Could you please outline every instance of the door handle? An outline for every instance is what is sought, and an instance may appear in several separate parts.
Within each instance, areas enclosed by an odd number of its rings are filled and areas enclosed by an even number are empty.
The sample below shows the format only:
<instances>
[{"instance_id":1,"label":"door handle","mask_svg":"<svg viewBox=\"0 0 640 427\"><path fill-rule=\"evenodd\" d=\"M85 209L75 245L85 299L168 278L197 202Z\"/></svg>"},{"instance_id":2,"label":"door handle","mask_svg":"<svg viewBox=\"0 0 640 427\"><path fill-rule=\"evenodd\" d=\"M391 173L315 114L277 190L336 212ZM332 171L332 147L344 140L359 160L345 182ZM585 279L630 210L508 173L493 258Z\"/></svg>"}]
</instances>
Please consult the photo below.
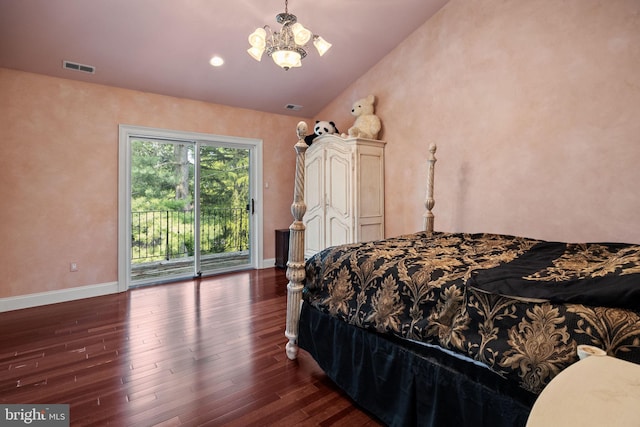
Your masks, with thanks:
<instances>
[{"instance_id":1,"label":"door handle","mask_svg":"<svg viewBox=\"0 0 640 427\"><path fill-rule=\"evenodd\" d=\"M251 203L246 205L246 209L248 212L249 210L252 216L255 212L255 203L254 199L251 199Z\"/></svg>"}]
</instances>

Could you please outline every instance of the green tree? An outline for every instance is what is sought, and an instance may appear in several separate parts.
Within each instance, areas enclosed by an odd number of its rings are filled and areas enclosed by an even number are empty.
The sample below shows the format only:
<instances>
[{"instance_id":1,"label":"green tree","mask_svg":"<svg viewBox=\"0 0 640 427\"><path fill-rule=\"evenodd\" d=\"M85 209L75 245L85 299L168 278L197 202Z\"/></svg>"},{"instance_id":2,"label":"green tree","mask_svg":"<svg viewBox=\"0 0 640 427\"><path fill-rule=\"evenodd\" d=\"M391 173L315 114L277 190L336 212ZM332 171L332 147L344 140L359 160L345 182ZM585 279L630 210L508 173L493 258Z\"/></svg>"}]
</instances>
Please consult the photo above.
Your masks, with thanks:
<instances>
[{"instance_id":1,"label":"green tree","mask_svg":"<svg viewBox=\"0 0 640 427\"><path fill-rule=\"evenodd\" d=\"M159 259L173 253L193 255L193 214L185 215L193 209L194 156L193 145L167 143L145 140L132 141L132 212L145 212L138 215L132 231L132 247L141 254L151 246L153 255ZM216 253L248 248L248 219L246 210L249 205L249 159L248 150L202 145L200 152L200 169L201 237L203 253ZM148 255L140 255L146 262Z\"/></svg>"},{"instance_id":2,"label":"green tree","mask_svg":"<svg viewBox=\"0 0 640 427\"><path fill-rule=\"evenodd\" d=\"M249 157L246 150L222 147L206 147L201 151L200 164L201 188L201 206L208 207L224 206L229 207L245 207L249 200Z\"/></svg>"},{"instance_id":3,"label":"green tree","mask_svg":"<svg viewBox=\"0 0 640 427\"><path fill-rule=\"evenodd\" d=\"M202 238L203 246L209 246L211 252L217 252L233 250L237 248L246 249L248 245L248 224L245 210L249 207L249 160L248 151L231 148L219 147L206 147L201 151L200 162L201 187L200 200L203 215L213 219L207 222L203 219L202 224L223 224L215 230L202 227Z\"/></svg>"},{"instance_id":4,"label":"green tree","mask_svg":"<svg viewBox=\"0 0 640 427\"><path fill-rule=\"evenodd\" d=\"M172 144L140 140L134 140L132 144L132 183L131 188L132 211L163 210L188 210L192 202L191 197L192 191L191 184L193 176L193 164L189 162L189 157L193 158L192 148L183 144Z\"/></svg>"}]
</instances>

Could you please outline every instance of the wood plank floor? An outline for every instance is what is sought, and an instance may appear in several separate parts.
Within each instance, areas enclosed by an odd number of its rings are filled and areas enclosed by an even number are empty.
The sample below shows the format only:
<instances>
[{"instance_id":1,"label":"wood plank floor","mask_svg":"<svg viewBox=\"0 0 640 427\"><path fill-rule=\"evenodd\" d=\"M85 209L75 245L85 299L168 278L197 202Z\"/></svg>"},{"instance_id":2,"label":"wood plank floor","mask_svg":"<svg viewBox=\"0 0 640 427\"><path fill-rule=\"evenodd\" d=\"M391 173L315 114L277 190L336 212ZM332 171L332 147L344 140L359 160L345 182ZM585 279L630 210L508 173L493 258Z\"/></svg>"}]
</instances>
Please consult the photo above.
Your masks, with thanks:
<instances>
[{"instance_id":1,"label":"wood plank floor","mask_svg":"<svg viewBox=\"0 0 640 427\"><path fill-rule=\"evenodd\" d=\"M326 377L310 356L302 350L297 361L287 360L284 349L284 336L287 282L283 270L273 268L230 274L197 280L135 289L124 293L4 313L0 313L0 403L42 404L69 403L72 426L180 426L323 425L377 426L382 424L360 409Z\"/></svg>"}]
</instances>

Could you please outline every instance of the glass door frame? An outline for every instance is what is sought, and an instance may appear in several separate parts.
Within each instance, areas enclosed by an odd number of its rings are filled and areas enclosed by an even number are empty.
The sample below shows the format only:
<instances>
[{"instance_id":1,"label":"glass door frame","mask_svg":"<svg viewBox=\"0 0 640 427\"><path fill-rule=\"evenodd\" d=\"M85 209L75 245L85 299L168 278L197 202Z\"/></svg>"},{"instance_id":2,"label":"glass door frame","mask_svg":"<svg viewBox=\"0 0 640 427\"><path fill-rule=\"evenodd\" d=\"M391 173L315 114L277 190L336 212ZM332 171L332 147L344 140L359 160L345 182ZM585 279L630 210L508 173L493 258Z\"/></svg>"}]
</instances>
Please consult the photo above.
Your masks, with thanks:
<instances>
[{"instance_id":1,"label":"glass door frame","mask_svg":"<svg viewBox=\"0 0 640 427\"><path fill-rule=\"evenodd\" d=\"M263 199L262 188L263 166L262 140L256 139L171 130L138 126L120 125L119 130L118 210L118 291L125 291L131 287L131 166L131 139L135 138L174 141L182 141L194 144L194 152L197 161L201 146L219 146L249 150L250 192L250 198L253 203L253 214L250 214L250 246L249 268L261 268L263 261ZM199 256L196 256L194 273L200 268ZM199 190L196 185L194 197L199 197ZM196 161L195 173L199 174L199 166ZM194 237L199 238L199 226Z\"/></svg>"}]
</instances>

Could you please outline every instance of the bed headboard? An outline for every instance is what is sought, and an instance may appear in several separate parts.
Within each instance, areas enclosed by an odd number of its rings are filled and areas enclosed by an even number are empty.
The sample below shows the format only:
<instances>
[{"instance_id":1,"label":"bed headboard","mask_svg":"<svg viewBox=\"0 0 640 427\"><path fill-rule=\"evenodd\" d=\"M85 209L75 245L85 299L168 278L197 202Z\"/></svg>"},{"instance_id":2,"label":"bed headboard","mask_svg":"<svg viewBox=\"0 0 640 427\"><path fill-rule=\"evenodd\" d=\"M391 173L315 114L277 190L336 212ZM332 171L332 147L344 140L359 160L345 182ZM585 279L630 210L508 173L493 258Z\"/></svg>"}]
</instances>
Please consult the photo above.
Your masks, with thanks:
<instances>
[{"instance_id":1,"label":"bed headboard","mask_svg":"<svg viewBox=\"0 0 640 427\"><path fill-rule=\"evenodd\" d=\"M303 284L305 277L305 261L304 257L305 237L305 227L303 219L307 207L304 198L305 174L305 155L308 147L304 139L308 130L307 124L303 120L297 124L296 132L299 141L295 144L296 158L294 190L293 202L291 206L291 210L294 220L290 227L290 241L286 276L289 281L287 287L287 308L285 336L288 340L286 347L287 357L292 360L297 358L298 350L297 340L298 336L298 326L302 301ZM434 176L436 144L430 144L429 151L426 199L425 203L426 211L424 215L424 230L431 234L434 229L434 217L432 210L435 204L434 195Z\"/></svg>"}]
</instances>

